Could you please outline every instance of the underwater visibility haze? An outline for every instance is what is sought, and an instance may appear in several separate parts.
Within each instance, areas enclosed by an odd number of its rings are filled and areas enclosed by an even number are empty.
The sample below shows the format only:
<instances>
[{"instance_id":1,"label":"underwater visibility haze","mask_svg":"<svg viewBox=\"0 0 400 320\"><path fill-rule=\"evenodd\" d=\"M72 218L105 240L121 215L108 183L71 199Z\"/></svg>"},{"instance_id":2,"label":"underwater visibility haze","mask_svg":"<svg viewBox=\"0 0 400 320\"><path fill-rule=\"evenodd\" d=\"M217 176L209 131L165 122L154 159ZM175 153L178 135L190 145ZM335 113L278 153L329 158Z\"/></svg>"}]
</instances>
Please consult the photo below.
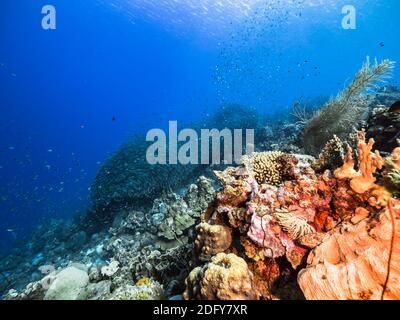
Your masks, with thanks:
<instances>
[{"instance_id":1,"label":"underwater visibility haze","mask_svg":"<svg viewBox=\"0 0 400 320\"><path fill-rule=\"evenodd\" d=\"M3 299L67 300L228 299L399 299L400 225L396 219L400 214L400 114L398 104L400 97L400 28L398 22L400 2L396 0L70 0L2 0L0 4L0 292ZM178 133L186 127L198 133L195 142L205 142L200 129L254 130L253 153L244 156L241 163L148 163L149 131L156 129L165 132L169 142L174 138L169 130L176 121ZM349 260L345 262L335 261L336 245ZM319 284L321 273L330 280L331 288ZM335 274L340 274L349 287L335 281ZM352 267L359 275L349 275L343 270ZM366 280L361 286L357 277L362 274ZM171 155L171 144L164 151ZM351 231L341 234L340 227Z\"/></svg>"}]
</instances>

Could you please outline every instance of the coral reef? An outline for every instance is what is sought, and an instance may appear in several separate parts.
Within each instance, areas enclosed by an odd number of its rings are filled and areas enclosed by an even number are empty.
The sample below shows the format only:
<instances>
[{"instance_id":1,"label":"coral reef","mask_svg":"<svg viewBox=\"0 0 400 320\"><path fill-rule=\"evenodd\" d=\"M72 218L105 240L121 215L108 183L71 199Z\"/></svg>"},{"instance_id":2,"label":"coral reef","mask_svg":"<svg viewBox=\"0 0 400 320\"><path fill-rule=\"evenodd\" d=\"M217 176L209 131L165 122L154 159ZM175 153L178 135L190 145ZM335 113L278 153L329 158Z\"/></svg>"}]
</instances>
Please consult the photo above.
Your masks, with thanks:
<instances>
[{"instance_id":1,"label":"coral reef","mask_svg":"<svg viewBox=\"0 0 400 320\"><path fill-rule=\"evenodd\" d=\"M187 205L185 201L176 194L172 194L172 199L159 199L155 200L153 207L151 211L153 217L161 215L152 221L155 224L159 223L157 227L158 229L158 236L163 237L168 240L174 240L183 235L185 231L194 225L196 221L195 218L195 214L191 212ZM199 212L197 217L199 217Z\"/></svg>"},{"instance_id":2,"label":"coral reef","mask_svg":"<svg viewBox=\"0 0 400 320\"><path fill-rule=\"evenodd\" d=\"M53 221L50 225L39 228L32 240L9 256L0 266L4 272L11 269L15 270L7 279L5 291L15 287L5 298L10 299L43 299L46 293L41 284L41 278L49 275L42 270L58 267L59 271L69 267L72 261L80 261L85 267L78 267L85 270L90 282L74 295L74 299L99 299L105 296L112 298L146 297L146 293L132 293L132 287L140 279L149 278L163 286L163 296L182 293L184 286L184 280L190 272L192 266L190 262L194 253L194 225L200 221L200 215L207 207L214 194L213 181L201 176L196 182L181 190L179 194L170 192L155 200L150 208L142 207L124 208L114 215L114 219L106 230L86 238L85 243L73 235L83 233L78 228L86 228L85 224ZM75 243L67 246L65 242L77 238ZM182 226L181 221L190 221L189 225ZM117 295L112 296L118 288L122 288ZM155 294L147 294L148 297L155 297ZM40 266L50 266L45 269Z\"/></svg>"},{"instance_id":3,"label":"coral reef","mask_svg":"<svg viewBox=\"0 0 400 320\"><path fill-rule=\"evenodd\" d=\"M344 153L344 146L342 141L335 134L332 139L328 141L322 150L317 160L314 161L313 165L313 169L317 172L323 172L326 170L332 170L337 167L342 165L342 161Z\"/></svg>"},{"instance_id":4,"label":"coral reef","mask_svg":"<svg viewBox=\"0 0 400 320\"><path fill-rule=\"evenodd\" d=\"M197 233L197 237L195 243L196 248L199 252L199 260L206 261L213 256L217 254L225 251L231 246L232 242L232 233L231 229L225 226L219 225L211 225L207 223L201 223L196 227Z\"/></svg>"},{"instance_id":5,"label":"coral reef","mask_svg":"<svg viewBox=\"0 0 400 320\"><path fill-rule=\"evenodd\" d=\"M225 230L227 237L225 253L234 252L248 263L248 268L254 272L255 285L261 298L267 299L271 297L271 291L282 270L287 267L280 267L274 260L278 258L285 257L294 270L300 265L306 255L306 250L295 243L296 238L315 231L311 224L318 211L313 207L320 205L321 209L327 209L329 200L324 199L329 193L324 191L322 181L309 181L308 177L304 176L308 171L312 171L307 157L280 154L279 156L291 159L290 166L291 175L283 175L280 187L265 183L258 184L251 167L244 161L244 167L229 168L222 172L214 172L223 185L222 189L215 197L214 206L210 207L202 217L203 222L198 227L198 238L196 245L199 253L212 252L207 246L211 243L219 244L224 242L221 238L222 232L219 233L218 240L214 242L211 236L205 231L209 225ZM231 242L228 236L239 231L240 237L240 242ZM225 246L218 246L217 254ZM205 236L209 236L211 240L204 239ZM301 193L301 195L296 194L295 190ZM193 273L191 278L195 278Z\"/></svg>"},{"instance_id":6,"label":"coral reef","mask_svg":"<svg viewBox=\"0 0 400 320\"><path fill-rule=\"evenodd\" d=\"M297 161L295 157L289 155L282 152L275 151L273 152L268 152L254 153L250 156L244 156L243 161L248 171L253 173L255 180L260 184L266 183L273 185L280 185L284 180L289 179L293 174L294 167Z\"/></svg>"},{"instance_id":7,"label":"coral reef","mask_svg":"<svg viewBox=\"0 0 400 320\"><path fill-rule=\"evenodd\" d=\"M399 146L400 132L400 115L397 113L393 113L387 112L392 104L400 100L400 92L398 88L390 86L388 86L379 91L374 98L371 104L373 108L368 120L366 128L367 138L374 138L376 147L383 152L390 153L395 148Z\"/></svg>"},{"instance_id":8,"label":"coral reef","mask_svg":"<svg viewBox=\"0 0 400 320\"><path fill-rule=\"evenodd\" d=\"M259 297L258 292L253 283L253 275L246 263L243 259L233 254L228 254L220 253L213 257L211 261L202 268L197 268L192 271L186 281L187 288L183 295L185 299L214 300L253 300Z\"/></svg>"},{"instance_id":9,"label":"coral reef","mask_svg":"<svg viewBox=\"0 0 400 320\"><path fill-rule=\"evenodd\" d=\"M141 283L134 285L128 285L122 286L118 288L111 294L103 295L99 300L161 300L165 299L163 287L157 281L150 280L145 283Z\"/></svg>"},{"instance_id":10,"label":"coral reef","mask_svg":"<svg viewBox=\"0 0 400 320\"><path fill-rule=\"evenodd\" d=\"M235 167L216 166L205 170L213 173L218 182L200 175L204 168L188 173L176 167L168 174L180 175L173 190L158 186L164 175L144 168L134 154L139 151L141 142L134 142L117 153L98 175L93 192L95 209L89 216L80 216L69 221L53 220L39 227L29 240L24 242L0 262L0 290L5 293L3 298L14 300L71 299L77 300L192 299L399 299L400 255L398 243L400 235L400 149L397 142L399 129L398 115L387 113L388 106L400 94L394 86L378 90L376 95L369 95L370 85L380 79L393 66L389 60L374 66L366 64L348 89L311 119L304 113L304 123L292 124L286 118L271 127L259 127L260 119L236 105L226 106L212 120L222 126L237 125L256 126L264 142L260 151L244 158L243 165ZM344 126L352 116L364 119L362 114L374 107L366 123L366 131L353 131L357 124L339 130L328 125L325 133L311 140L308 150L315 156L321 149L318 159L305 154L298 143L301 127L314 126L307 134L319 135L316 124L325 121L341 108L343 114L337 125ZM186 174L193 183L183 187Z\"/></svg>"},{"instance_id":11,"label":"coral reef","mask_svg":"<svg viewBox=\"0 0 400 320\"><path fill-rule=\"evenodd\" d=\"M311 253L308 258L308 264L306 268L300 271L298 278L299 284L307 299L330 300L336 299L347 300L371 299L375 300L386 299L392 300L400 298L400 287L399 283L400 273L400 249L398 245L400 238L400 201L393 201L393 217L388 208L376 218L367 217L357 223L346 222L336 229L315 249ZM393 224L395 231L391 230Z\"/></svg>"},{"instance_id":12,"label":"coral reef","mask_svg":"<svg viewBox=\"0 0 400 320\"><path fill-rule=\"evenodd\" d=\"M384 184L384 177L390 178L394 168L400 164L399 149L395 149L390 157L385 161L378 151L373 152L374 140L366 141L365 131L359 131L356 136L357 150L355 156L351 147L347 146L347 153L341 152L343 157L340 166L335 168L331 160L325 162L336 170L317 173L313 168L316 162L304 156L290 155L298 159L293 164L292 174L283 179L277 187L272 180L255 178L254 167L245 163L242 167L230 168L215 174L223 185L211 206L202 216L202 222L197 228L198 235L196 247L202 259L186 280L186 290L184 295L185 299L226 298L226 296L216 293L214 288L229 288L229 282L220 283L224 276L229 277L232 272L217 268L218 272L227 272L217 277L206 276L207 270L211 270L214 258L234 254L242 259L252 273L252 278L248 280L257 296L251 298L274 299L284 297L288 299L301 297L300 288L307 299L376 299L381 297L378 288L386 288L382 298L393 299L399 291L397 279L399 252L394 244L398 235L394 220L399 215L400 204ZM223 231L217 237L206 230L213 226ZM209 248L212 242L219 248L215 252ZM201 264L209 260L212 253L216 254L209 263ZM334 139L332 144L337 144L340 140ZM221 238L225 233L226 243ZM377 259L378 252L384 253ZM211 253L204 258L204 252Z\"/></svg>"},{"instance_id":13,"label":"coral reef","mask_svg":"<svg viewBox=\"0 0 400 320\"><path fill-rule=\"evenodd\" d=\"M91 198L93 206L90 216L93 220L102 222L111 220L114 212L122 207L140 203L147 200L151 201L170 190L176 191L181 187L194 181L202 175L207 175L208 165L150 165L146 158L146 151L149 145L144 137L138 136L120 147L99 170L91 186ZM198 132L204 128L211 128L221 130L226 128L231 129L253 129L258 130L260 117L255 109L235 104L227 104L220 107L218 111L210 116L205 122L190 124L190 128Z\"/></svg>"}]
</instances>

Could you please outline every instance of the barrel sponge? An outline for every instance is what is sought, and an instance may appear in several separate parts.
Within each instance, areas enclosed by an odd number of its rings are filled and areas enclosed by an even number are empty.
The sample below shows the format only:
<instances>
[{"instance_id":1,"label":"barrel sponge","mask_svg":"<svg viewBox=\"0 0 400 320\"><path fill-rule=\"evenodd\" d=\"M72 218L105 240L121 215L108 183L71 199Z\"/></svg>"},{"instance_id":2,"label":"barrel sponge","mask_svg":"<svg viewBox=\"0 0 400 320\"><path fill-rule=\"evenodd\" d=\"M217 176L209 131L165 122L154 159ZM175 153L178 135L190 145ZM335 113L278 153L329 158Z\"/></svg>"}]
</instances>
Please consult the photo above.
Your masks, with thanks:
<instances>
[{"instance_id":1,"label":"barrel sponge","mask_svg":"<svg viewBox=\"0 0 400 320\"><path fill-rule=\"evenodd\" d=\"M197 237L195 241L196 248L199 254L199 259L202 261L208 261L210 257L223 252L231 246L232 242L232 233L230 228L222 225L211 225L207 223L200 223L196 228L197 233Z\"/></svg>"},{"instance_id":2,"label":"barrel sponge","mask_svg":"<svg viewBox=\"0 0 400 320\"><path fill-rule=\"evenodd\" d=\"M259 298L260 294L255 288L254 283L254 278L245 261L234 254L219 253L212 258L210 262L201 268L198 267L192 271L186 281L187 288L184 294L184 299L215 300L255 300Z\"/></svg>"},{"instance_id":3,"label":"barrel sponge","mask_svg":"<svg viewBox=\"0 0 400 320\"><path fill-rule=\"evenodd\" d=\"M277 186L281 184L286 180L292 178L294 168L298 161L296 157L284 153L279 151L271 151L267 152L257 152L250 156L243 156L243 162L248 171L254 175L254 177L258 184L268 184Z\"/></svg>"}]
</instances>

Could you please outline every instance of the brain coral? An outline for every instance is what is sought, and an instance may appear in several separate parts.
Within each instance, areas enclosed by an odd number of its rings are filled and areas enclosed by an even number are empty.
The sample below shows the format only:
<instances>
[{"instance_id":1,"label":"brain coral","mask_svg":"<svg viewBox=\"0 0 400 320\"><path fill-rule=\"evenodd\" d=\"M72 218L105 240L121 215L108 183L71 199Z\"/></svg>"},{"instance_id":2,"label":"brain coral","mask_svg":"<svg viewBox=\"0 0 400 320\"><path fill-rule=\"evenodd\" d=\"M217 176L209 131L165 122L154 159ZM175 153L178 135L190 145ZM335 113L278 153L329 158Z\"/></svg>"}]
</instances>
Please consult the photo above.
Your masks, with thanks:
<instances>
[{"instance_id":1,"label":"brain coral","mask_svg":"<svg viewBox=\"0 0 400 320\"><path fill-rule=\"evenodd\" d=\"M199 257L201 261L206 261L212 256L218 253L224 252L226 250L231 246L232 240L232 234L231 229L225 226L219 225L213 225L206 223L201 223L195 228L198 234L195 242L196 248L200 253Z\"/></svg>"},{"instance_id":2,"label":"brain coral","mask_svg":"<svg viewBox=\"0 0 400 320\"><path fill-rule=\"evenodd\" d=\"M243 162L248 171L253 173L254 177L258 184L262 184L279 185L286 180L290 179L293 175L293 170L298 161L294 156L283 153L279 151L274 151L270 152L257 152L250 156L243 156Z\"/></svg>"},{"instance_id":3,"label":"brain coral","mask_svg":"<svg viewBox=\"0 0 400 320\"><path fill-rule=\"evenodd\" d=\"M212 258L211 262L202 267L195 268L190 274L186 281L187 288L183 295L186 300L190 299L211 300L251 300L258 299L260 294L254 287L254 278L245 261L234 254L219 253Z\"/></svg>"}]
</instances>

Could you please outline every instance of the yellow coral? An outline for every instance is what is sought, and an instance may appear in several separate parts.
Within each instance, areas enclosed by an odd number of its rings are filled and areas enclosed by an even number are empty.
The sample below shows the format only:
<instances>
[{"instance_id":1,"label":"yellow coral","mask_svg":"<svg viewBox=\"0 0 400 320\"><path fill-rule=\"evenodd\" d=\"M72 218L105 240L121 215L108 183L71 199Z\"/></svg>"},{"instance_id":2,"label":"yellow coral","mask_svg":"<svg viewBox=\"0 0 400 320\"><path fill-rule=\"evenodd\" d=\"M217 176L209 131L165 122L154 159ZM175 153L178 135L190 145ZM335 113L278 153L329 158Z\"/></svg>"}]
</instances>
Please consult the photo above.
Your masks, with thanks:
<instances>
[{"instance_id":1,"label":"yellow coral","mask_svg":"<svg viewBox=\"0 0 400 320\"><path fill-rule=\"evenodd\" d=\"M381 186L375 185L372 189L370 198L368 200L369 204L374 207L379 209L387 207L389 201L392 197L392 193L387 190L386 188Z\"/></svg>"},{"instance_id":2,"label":"yellow coral","mask_svg":"<svg viewBox=\"0 0 400 320\"><path fill-rule=\"evenodd\" d=\"M296 158L279 151L275 151L271 152L263 152L255 153L251 156L243 156L243 162L246 168L254 177L258 184L280 185L290 173L291 164L296 163Z\"/></svg>"},{"instance_id":3,"label":"yellow coral","mask_svg":"<svg viewBox=\"0 0 400 320\"><path fill-rule=\"evenodd\" d=\"M247 239L242 237L240 242L244 249L246 256L251 259L257 262L257 261L264 260L265 258L265 248L256 246L253 242Z\"/></svg>"},{"instance_id":4,"label":"yellow coral","mask_svg":"<svg viewBox=\"0 0 400 320\"><path fill-rule=\"evenodd\" d=\"M147 286L151 284L152 282L152 280L151 279L147 277L142 277L144 278L140 278L136 283L136 286Z\"/></svg>"}]
</instances>

